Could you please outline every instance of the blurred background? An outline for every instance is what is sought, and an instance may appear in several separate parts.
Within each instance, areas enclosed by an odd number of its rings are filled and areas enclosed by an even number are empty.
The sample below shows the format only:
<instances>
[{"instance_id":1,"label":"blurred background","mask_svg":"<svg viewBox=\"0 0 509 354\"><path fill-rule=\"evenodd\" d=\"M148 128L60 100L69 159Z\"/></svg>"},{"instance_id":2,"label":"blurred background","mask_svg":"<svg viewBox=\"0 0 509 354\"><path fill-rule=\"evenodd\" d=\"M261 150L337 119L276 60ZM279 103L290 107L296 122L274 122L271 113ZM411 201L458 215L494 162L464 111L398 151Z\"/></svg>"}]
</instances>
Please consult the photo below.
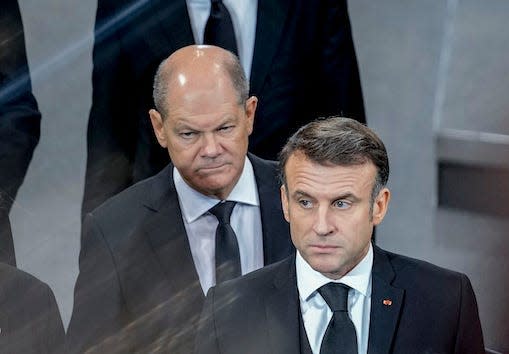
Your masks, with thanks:
<instances>
[{"instance_id":1,"label":"blurred background","mask_svg":"<svg viewBox=\"0 0 509 354\"><path fill-rule=\"evenodd\" d=\"M387 145L391 162L390 186L392 199L388 216L377 232L377 243L386 249L423 259L468 274L477 296L486 346L501 353L509 353L509 193L509 26L507 19L509 4L508 0L398 0L375 1L355 0L348 3L362 84L368 125L377 131ZM55 293L65 326L69 321L72 308L74 283L77 275L80 237L80 215L86 160L86 130L91 101L92 48L96 1L60 0L19 0L23 20L34 95L37 99L42 116L40 142L10 214L18 267L35 275L50 285Z\"/></svg>"}]
</instances>

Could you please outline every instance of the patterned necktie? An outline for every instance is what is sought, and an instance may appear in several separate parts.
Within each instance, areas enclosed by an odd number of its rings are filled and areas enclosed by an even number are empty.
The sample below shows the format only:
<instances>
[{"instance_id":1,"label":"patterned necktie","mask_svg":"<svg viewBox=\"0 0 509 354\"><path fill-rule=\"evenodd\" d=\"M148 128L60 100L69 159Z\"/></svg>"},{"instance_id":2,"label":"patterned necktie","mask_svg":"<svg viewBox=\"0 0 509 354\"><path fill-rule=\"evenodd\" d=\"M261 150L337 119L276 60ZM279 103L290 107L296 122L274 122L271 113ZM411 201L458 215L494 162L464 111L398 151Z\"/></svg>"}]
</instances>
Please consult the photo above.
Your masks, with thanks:
<instances>
[{"instance_id":1,"label":"patterned necktie","mask_svg":"<svg viewBox=\"0 0 509 354\"><path fill-rule=\"evenodd\" d=\"M232 21L228 10L221 0L211 0L211 11L205 28L204 37L204 44L216 45L232 52L236 55L238 54L236 39Z\"/></svg>"},{"instance_id":2,"label":"patterned necktie","mask_svg":"<svg viewBox=\"0 0 509 354\"><path fill-rule=\"evenodd\" d=\"M355 327L348 314L348 308L347 304L349 287L343 284L330 282L321 287L318 291L325 301L333 313L333 315L328 325L321 343L320 354L337 354L341 353L350 354L357 354L357 340Z\"/></svg>"},{"instance_id":3,"label":"patterned necktie","mask_svg":"<svg viewBox=\"0 0 509 354\"><path fill-rule=\"evenodd\" d=\"M241 275L241 269L239 249L237 239L235 233L230 224L230 217L233 209L236 203L231 201L227 201L219 203L209 210L219 221L216 231L215 247L216 279L216 285L224 281L238 277Z\"/></svg>"}]
</instances>

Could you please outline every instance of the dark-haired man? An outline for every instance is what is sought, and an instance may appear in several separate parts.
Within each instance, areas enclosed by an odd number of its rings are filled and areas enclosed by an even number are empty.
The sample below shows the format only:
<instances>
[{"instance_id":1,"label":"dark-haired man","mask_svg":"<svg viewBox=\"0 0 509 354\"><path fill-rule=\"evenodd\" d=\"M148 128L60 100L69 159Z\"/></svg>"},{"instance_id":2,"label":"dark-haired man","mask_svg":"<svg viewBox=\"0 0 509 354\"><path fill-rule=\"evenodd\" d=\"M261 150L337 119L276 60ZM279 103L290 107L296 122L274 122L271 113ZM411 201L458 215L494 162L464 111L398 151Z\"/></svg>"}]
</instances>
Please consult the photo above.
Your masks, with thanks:
<instances>
[{"instance_id":1,"label":"dark-haired man","mask_svg":"<svg viewBox=\"0 0 509 354\"><path fill-rule=\"evenodd\" d=\"M330 118L309 123L290 138L281 153L282 180L281 195L285 218L290 223L291 237L298 253L283 261L211 289L208 294L197 339L198 354L218 353L227 354L239 353L282 354L305 353L483 353L483 339L475 297L467 276L428 263L388 252L373 245L371 239L373 227L381 223L387 210L391 193L386 186L389 174L387 152L381 140L366 126L348 118Z\"/></svg>"}]
</instances>

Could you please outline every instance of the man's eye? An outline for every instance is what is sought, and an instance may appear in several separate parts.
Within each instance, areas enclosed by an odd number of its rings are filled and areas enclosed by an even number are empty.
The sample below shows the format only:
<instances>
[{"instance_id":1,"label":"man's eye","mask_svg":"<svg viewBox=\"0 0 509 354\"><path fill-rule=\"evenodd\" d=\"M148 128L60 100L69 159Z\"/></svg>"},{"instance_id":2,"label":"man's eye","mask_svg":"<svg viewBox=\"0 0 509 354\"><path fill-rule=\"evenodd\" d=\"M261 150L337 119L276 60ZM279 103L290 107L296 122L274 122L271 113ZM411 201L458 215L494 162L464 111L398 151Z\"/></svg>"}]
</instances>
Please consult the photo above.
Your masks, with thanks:
<instances>
[{"instance_id":1,"label":"man's eye","mask_svg":"<svg viewBox=\"0 0 509 354\"><path fill-rule=\"evenodd\" d=\"M347 209L351 207L351 203L350 203L347 201L342 200L338 200L333 203L333 204L336 208L343 209Z\"/></svg>"},{"instance_id":2,"label":"man's eye","mask_svg":"<svg viewBox=\"0 0 509 354\"><path fill-rule=\"evenodd\" d=\"M312 205L311 201L307 200L299 200L298 202L302 207L307 209L312 207Z\"/></svg>"},{"instance_id":3,"label":"man's eye","mask_svg":"<svg viewBox=\"0 0 509 354\"><path fill-rule=\"evenodd\" d=\"M189 139L195 136L196 134L196 132L190 131L183 131L185 132L180 132L179 134L182 138L187 139Z\"/></svg>"},{"instance_id":4,"label":"man's eye","mask_svg":"<svg viewBox=\"0 0 509 354\"><path fill-rule=\"evenodd\" d=\"M232 130L233 130L234 126L232 125L228 125L226 126L220 127L218 130L222 132L228 132Z\"/></svg>"}]
</instances>

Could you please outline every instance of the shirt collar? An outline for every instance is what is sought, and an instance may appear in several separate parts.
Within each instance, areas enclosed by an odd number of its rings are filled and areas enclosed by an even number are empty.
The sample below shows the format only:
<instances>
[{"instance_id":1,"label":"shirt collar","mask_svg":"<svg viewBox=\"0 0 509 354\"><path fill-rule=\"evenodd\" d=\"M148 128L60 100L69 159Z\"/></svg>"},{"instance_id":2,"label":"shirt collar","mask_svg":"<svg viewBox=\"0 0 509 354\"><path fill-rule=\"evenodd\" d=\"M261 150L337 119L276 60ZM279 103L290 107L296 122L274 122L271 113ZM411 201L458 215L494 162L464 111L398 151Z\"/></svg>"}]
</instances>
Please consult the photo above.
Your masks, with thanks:
<instances>
[{"instance_id":1,"label":"shirt collar","mask_svg":"<svg viewBox=\"0 0 509 354\"><path fill-rule=\"evenodd\" d=\"M218 199L213 197L207 196L197 191L188 185L174 166L173 177L183 216L189 224L197 219L218 203ZM254 172L252 165L249 159L245 158L243 170L239 180L226 200L234 201L239 203L251 205L255 206L259 206L259 200Z\"/></svg>"},{"instance_id":2,"label":"shirt collar","mask_svg":"<svg viewBox=\"0 0 509 354\"><path fill-rule=\"evenodd\" d=\"M303 258L297 250L296 259L296 266L297 284L301 300L306 301L322 286L330 282L336 282L345 284L359 292L365 296L368 296L368 290L371 276L373 261L373 251L371 243L370 243L368 251L364 258L349 272L341 278L337 280L333 280L312 269L310 265Z\"/></svg>"}]
</instances>

